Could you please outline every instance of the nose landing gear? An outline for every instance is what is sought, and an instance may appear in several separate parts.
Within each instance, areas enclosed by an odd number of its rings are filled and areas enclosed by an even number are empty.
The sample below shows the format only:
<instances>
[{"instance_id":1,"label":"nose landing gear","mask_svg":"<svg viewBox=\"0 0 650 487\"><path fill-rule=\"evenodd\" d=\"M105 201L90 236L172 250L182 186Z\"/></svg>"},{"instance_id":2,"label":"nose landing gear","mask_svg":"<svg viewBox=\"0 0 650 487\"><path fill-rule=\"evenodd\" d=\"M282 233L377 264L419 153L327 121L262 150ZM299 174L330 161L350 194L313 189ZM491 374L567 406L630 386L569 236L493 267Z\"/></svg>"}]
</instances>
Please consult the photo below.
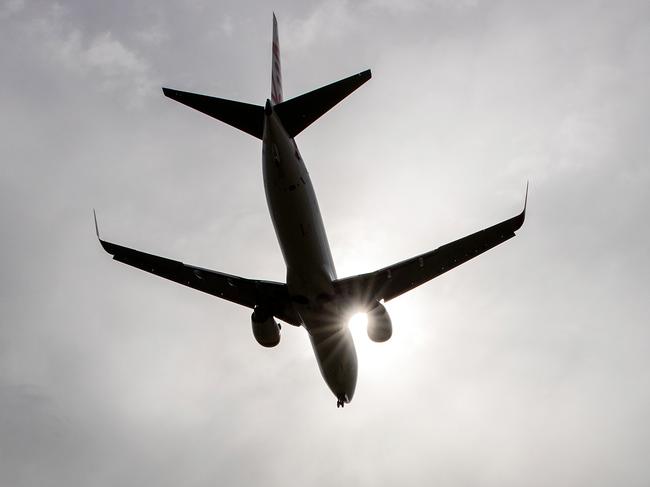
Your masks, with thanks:
<instances>
[{"instance_id":1,"label":"nose landing gear","mask_svg":"<svg viewBox=\"0 0 650 487\"><path fill-rule=\"evenodd\" d=\"M344 395L339 395L337 399L337 408L343 408L346 402L350 402L349 401L346 394L342 394Z\"/></svg>"}]
</instances>

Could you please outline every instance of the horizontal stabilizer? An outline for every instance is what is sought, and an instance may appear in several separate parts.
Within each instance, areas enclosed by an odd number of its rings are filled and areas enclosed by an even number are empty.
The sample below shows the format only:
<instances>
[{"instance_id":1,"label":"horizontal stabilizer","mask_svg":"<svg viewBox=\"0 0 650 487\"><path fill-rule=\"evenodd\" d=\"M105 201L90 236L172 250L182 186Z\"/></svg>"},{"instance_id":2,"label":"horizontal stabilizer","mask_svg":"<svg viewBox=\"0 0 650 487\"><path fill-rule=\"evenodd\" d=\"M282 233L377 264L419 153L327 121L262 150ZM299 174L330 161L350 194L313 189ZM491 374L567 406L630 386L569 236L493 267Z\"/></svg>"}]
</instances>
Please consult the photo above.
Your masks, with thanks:
<instances>
[{"instance_id":1,"label":"horizontal stabilizer","mask_svg":"<svg viewBox=\"0 0 650 487\"><path fill-rule=\"evenodd\" d=\"M262 139L264 123L264 112L263 107L255 105L186 92L171 89L167 88L163 88L163 93L168 97L190 107L243 131L257 138Z\"/></svg>"},{"instance_id":2,"label":"horizontal stabilizer","mask_svg":"<svg viewBox=\"0 0 650 487\"><path fill-rule=\"evenodd\" d=\"M278 115L289 136L294 137L355 90L371 78L371 71L367 70L357 74L281 103L275 106L274 110Z\"/></svg>"}]
</instances>

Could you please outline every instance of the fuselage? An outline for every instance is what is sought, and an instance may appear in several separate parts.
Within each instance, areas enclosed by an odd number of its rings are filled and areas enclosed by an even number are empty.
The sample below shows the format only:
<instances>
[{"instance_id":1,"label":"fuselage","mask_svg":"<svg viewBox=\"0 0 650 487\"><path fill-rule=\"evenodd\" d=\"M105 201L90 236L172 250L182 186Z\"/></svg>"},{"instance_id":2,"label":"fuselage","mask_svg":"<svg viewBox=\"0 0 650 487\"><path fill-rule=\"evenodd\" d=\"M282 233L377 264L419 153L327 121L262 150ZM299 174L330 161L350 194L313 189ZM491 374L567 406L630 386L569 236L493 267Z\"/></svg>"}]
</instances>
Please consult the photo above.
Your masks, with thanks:
<instances>
[{"instance_id":1,"label":"fuselage","mask_svg":"<svg viewBox=\"0 0 650 487\"><path fill-rule=\"evenodd\" d=\"M263 138L263 175L266 198L271 218L287 269L287 284L294 309L308 333L322 376L334 394L343 402L348 402L353 398L357 377L357 359L353 341L345 319L346 311L335 297L333 283L336 278L336 272L315 193L311 180L294 139L289 136L274 111L271 103L267 102L265 109L265 120Z\"/></svg>"}]
</instances>

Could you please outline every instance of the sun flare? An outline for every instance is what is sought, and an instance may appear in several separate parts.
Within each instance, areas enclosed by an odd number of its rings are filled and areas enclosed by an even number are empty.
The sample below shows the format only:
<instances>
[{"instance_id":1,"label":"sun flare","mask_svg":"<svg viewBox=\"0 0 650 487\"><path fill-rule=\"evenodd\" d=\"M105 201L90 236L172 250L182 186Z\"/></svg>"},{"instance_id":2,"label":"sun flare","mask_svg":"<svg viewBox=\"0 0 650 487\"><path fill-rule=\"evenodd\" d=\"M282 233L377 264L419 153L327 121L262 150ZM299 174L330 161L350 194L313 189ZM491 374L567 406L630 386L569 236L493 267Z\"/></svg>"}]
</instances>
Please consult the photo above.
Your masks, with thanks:
<instances>
[{"instance_id":1,"label":"sun flare","mask_svg":"<svg viewBox=\"0 0 650 487\"><path fill-rule=\"evenodd\" d=\"M352 333L354 334L360 330L362 330L365 335L366 331L367 323L368 321L366 313L355 313L349 320L348 325Z\"/></svg>"}]
</instances>

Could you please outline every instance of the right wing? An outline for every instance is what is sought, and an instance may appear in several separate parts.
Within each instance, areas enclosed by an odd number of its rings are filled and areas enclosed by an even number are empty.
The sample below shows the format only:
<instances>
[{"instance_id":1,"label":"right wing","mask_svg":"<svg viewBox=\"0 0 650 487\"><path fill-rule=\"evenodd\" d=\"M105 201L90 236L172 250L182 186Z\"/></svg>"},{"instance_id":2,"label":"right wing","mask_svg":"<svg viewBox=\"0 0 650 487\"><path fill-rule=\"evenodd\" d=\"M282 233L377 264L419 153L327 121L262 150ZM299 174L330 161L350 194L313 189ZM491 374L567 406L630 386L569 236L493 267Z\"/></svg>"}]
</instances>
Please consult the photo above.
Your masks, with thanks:
<instances>
[{"instance_id":1,"label":"right wing","mask_svg":"<svg viewBox=\"0 0 650 487\"><path fill-rule=\"evenodd\" d=\"M414 257L376 271L334 281L335 290L337 294L362 305L371 305L375 302L381 300L388 301L460 265L515 236L514 232L522 226L525 218L528 186L526 192L526 198L523 211L519 214L502 222L440 247L432 251Z\"/></svg>"},{"instance_id":2,"label":"right wing","mask_svg":"<svg viewBox=\"0 0 650 487\"><path fill-rule=\"evenodd\" d=\"M185 264L179 261L153 255L102 240L99 234L95 215L95 224L97 236L102 246L115 260L178 283L249 308L253 309L257 306L266 306L274 316L290 324L297 326L301 324L299 319L292 310L290 298L286 284L260 280L253 280Z\"/></svg>"}]
</instances>

